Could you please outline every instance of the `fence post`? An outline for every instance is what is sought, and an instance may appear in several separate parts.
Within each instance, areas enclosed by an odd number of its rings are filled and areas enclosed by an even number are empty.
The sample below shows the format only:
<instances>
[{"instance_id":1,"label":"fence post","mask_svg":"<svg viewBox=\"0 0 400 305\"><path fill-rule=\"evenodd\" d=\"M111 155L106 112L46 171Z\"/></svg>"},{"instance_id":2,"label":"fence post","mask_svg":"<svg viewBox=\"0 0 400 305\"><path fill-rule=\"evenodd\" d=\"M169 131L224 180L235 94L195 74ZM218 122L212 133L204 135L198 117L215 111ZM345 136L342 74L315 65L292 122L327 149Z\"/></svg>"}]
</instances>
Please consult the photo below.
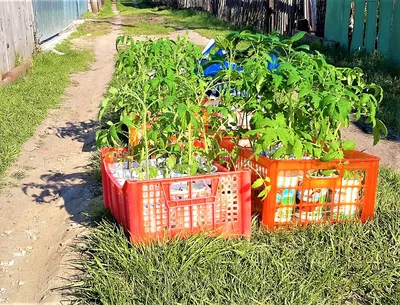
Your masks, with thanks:
<instances>
[{"instance_id":1,"label":"fence post","mask_svg":"<svg viewBox=\"0 0 400 305\"><path fill-rule=\"evenodd\" d=\"M393 22L392 29L390 37L390 45L389 58L396 64L400 65L400 38L399 40L400 34L400 0L397 0L395 5L393 18Z\"/></svg>"},{"instance_id":2,"label":"fence post","mask_svg":"<svg viewBox=\"0 0 400 305\"><path fill-rule=\"evenodd\" d=\"M379 27L378 40L378 50L383 54L387 56L389 52L390 40L390 35L392 23L393 7L393 0L381 0L380 5Z\"/></svg>"},{"instance_id":3,"label":"fence post","mask_svg":"<svg viewBox=\"0 0 400 305\"><path fill-rule=\"evenodd\" d=\"M361 47L363 46L364 28L364 16L365 4L365 0L355 0L354 17L354 27L351 45L351 50L356 50Z\"/></svg>"},{"instance_id":4,"label":"fence post","mask_svg":"<svg viewBox=\"0 0 400 305\"><path fill-rule=\"evenodd\" d=\"M347 50L349 43L349 29L350 21L349 23L350 18L351 6L352 0L344 0L343 2L341 23L341 33L339 43L340 41L341 46L345 47Z\"/></svg>"},{"instance_id":5,"label":"fence post","mask_svg":"<svg viewBox=\"0 0 400 305\"><path fill-rule=\"evenodd\" d=\"M376 0L368 0L367 11L367 16L366 29L365 40L364 45L367 51L372 52L375 50L376 37L377 27L377 13L378 1Z\"/></svg>"},{"instance_id":6,"label":"fence post","mask_svg":"<svg viewBox=\"0 0 400 305\"><path fill-rule=\"evenodd\" d=\"M325 35L325 39L329 40L340 41L341 35L342 21L342 16L343 0L327 0L326 9Z\"/></svg>"}]
</instances>

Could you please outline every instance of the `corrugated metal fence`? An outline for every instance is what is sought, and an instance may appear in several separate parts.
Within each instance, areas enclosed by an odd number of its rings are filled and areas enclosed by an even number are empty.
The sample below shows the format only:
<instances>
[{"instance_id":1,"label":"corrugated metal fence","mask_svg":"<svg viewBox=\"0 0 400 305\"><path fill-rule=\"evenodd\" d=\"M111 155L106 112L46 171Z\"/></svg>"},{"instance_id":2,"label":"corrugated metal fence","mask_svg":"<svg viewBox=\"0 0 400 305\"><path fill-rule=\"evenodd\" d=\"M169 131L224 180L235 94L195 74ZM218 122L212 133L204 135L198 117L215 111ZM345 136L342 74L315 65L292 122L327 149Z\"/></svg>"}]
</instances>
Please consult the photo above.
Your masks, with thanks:
<instances>
[{"instance_id":1,"label":"corrugated metal fence","mask_svg":"<svg viewBox=\"0 0 400 305\"><path fill-rule=\"evenodd\" d=\"M72 21L76 19L88 10L88 0L33 0L33 6L36 22L39 41L41 42L50 38L57 34L68 26Z\"/></svg>"},{"instance_id":2,"label":"corrugated metal fence","mask_svg":"<svg viewBox=\"0 0 400 305\"><path fill-rule=\"evenodd\" d=\"M6 1L0 1L0 73L6 71L14 67L17 57L21 59L26 59L30 58L34 49L34 34L33 30L34 26L32 7L32 0Z\"/></svg>"},{"instance_id":3,"label":"corrugated metal fence","mask_svg":"<svg viewBox=\"0 0 400 305\"><path fill-rule=\"evenodd\" d=\"M354 50L361 48L365 48L366 50L371 52L377 50L394 61L395 63L400 64L400 0L327 0L325 30L325 39L337 41L344 47Z\"/></svg>"}]
</instances>

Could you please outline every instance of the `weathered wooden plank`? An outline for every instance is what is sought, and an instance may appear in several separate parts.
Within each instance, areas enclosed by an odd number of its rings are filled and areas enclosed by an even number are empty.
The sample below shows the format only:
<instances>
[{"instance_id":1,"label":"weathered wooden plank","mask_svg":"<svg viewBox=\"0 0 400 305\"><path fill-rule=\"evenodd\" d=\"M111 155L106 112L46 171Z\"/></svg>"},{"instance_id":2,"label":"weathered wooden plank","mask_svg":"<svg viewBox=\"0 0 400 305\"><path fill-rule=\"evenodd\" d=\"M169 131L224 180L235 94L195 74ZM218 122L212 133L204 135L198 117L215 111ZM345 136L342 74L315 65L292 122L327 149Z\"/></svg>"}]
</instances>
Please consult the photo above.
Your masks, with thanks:
<instances>
[{"instance_id":1,"label":"weathered wooden plank","mask_svg":"<svg viewBox=\"0 0 400 305\"><path fill-rule=\"evenodd\" d=\"M31 0L24 0L16 1L8 0L6 1L0 1L0 73L3 73L13 68L17 57L19 57L24 60L30 58L34 49L33 22L33 13Z\"/></svg>"},{"instance_id":2,"label":"weathered wooden plank","mask_svg":"<svg viewBox=\"0 0 400 305\"><path fill-rule=\"evenodd\" d=\"M367 5L367 12L366 31L364 43L364 46L367 51L371 52L375 50L375 47L377 35L377 14L378 0L368 0Z\"/></svg>"},{"instance_id":3,"label":"weathered wooden plank","mask_svg":"<svg viewBox=\"0 0 400 305\"><path fill-rule=\"evenodd\" d=\"M397 0L395 5L393 17L393 22L390 40L389 58L395 63L395 64L400 65L400 1L398 0Z\"/></svg>"},{"instance_id":4,"label":"weathered wooden plank","mask_svg":"<svg viewBox=\"0 0 400 305\"><path fill-rule=\"evenodd\" d=\"M352 0L344 0L343 3L341 21L342 26L341 27L341 32L339 41L342 47L348 48L349 30L350 21L349 23L351 8L351 6Z\"/></svg>"},{"instance_id":5,"label":"weathered wooden plank","mask_svg":"<svg viewBox=\"0 0 400 305\"><path fill-rule=\"evenodd\" d=\"M392 0L381 0L380 3L379 29L378 40L378 50L383 54L387 56L389 51L390 43L390 36L392 24L392 20L394 1Z\"/></svg>"},{"instance_id":6,"label":"weathered wooden plank","mask_svg":"<svg viewBox=\"0 0 400 305\"><path fill-rule=\"evenodd\" d=\"M365 29L364 20L365 0L355 0L354 27L351 45L351 50L356 50L363 47L364 35L364 27Z\"/></svg>"},{"instance_id":7,"label":"weathered wooden plank","mask_svg":"<svg viewBox=\"0 0 400 305\"><path fill-rule=\"evenodd\" d=\"M341 29L343 25L342 22L342 14L343 0L327 0L326 9L326 16L327 16L325 24L325 39L329 40L340 41L341 37Z\"/></svg>"},{"instance_id":8,"label":"weathered wooden plank","mask_svg":"<svg viewBox=\"0 0 400 305\"><path fill-rule=\"evenodd\" d=\"M9 62L9 54L7 48L7 42L6 33L5 20L4 15L5 17L5 10L6 10L4 2L0 2L0 12L3 12L0 16L0 75L4 72L8 71L10 67Z\"/></svg>"}]
</instances>

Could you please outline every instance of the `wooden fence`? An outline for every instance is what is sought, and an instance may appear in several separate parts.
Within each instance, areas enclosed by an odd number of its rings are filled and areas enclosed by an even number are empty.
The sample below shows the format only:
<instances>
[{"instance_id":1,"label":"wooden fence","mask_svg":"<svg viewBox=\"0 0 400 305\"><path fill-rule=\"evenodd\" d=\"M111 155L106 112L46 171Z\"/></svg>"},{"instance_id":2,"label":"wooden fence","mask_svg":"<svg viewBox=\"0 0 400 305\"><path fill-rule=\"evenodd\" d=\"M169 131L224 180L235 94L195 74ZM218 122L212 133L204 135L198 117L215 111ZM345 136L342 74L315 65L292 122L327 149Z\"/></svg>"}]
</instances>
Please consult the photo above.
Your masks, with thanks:
<instances>
[{"instance_id":1,"label":"wooden fence","mask_svg":"<svg viewBox=\"0 0 400 305\"><path fill-rule=\"evenodd\" d=\"M323 33L325 16L320 15L325 13L324 7L326 0L153 0L153 2L160 3L174 8L183 9L195 9L209 12L219 18L232 24L247 27L251 27L265 32L278 31L284 34L292 34L296 26L296 21L307 19L311 26L312 31Z\"/></svg>"},{"instance_id":2,"label":"wooden fence","mask_svg":"<svg viewBox=\"0 0 400 305\"><path fill-rule=\"evenodd\" d=\"M24 60L30 58L34 49L34 25L32 4L32 0L20 0L18 1L0 1L0 74L12 68L18 58Z\"/></svg>"},{"instance_id":3,"label":"wooden fence","mask_svg":"<svg viewBox=\"0 0 400 305\"><path fill-rule=\"evenodd\" d=\"M399 65L400 63L400 0L327 0L325 30L325 39L337 41L344 47L348 48L353 51L361 48L371 52L377 50Z\"/></svg>"}]
</instances>

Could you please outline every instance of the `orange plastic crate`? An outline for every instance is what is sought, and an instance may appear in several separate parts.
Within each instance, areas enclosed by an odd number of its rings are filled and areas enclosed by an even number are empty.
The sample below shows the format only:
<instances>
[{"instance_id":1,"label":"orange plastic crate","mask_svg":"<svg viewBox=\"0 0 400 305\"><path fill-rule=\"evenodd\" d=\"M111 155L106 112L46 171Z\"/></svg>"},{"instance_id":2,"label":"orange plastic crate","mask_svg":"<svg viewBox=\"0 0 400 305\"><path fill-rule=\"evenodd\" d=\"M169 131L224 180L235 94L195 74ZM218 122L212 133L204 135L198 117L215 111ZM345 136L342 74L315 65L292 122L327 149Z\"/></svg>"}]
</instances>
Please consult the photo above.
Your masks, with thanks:
<instances>
[{"instance_id":1,"label":"orange plastic crate","mask_svg":"<svg viewBox=\"0 0 400 305\"><path fill-rule=\"evenodd\" d=\"M324 162L317 160L273 160L266 157L252 158L252 151L247 148L240 148L240 155L233 168L242 168L249 164L252 168L252 182L259 178L256 171L263 177L268 176L271 180L271 189L264 201L257 197L264 187L257 189L252 189L252 212L259 214L264 225L271 229L288 226L330 222L349 221L360 221L364 222L374 217L374 212L379 164L379 158L358 151L346 151L344 160L335 160L331 162ZM334 174L329 177L315 177L311 174L317 170L334 170ZM234 143L227 138L220 142L221 147L229 151L233 151Z\"/></svg>"},{"instance_id":2,"label":"orange plastic crate","mask_svg":"<svg viewBox=\"0 0 400 305\"><path fill-rule=\"evenodd\" d=\"M249 170L229 171L222 167L218 168L225 171L204 175L185 177L145 180L141 181L133 180L127 180L122 186L111 173L109 166L126 155L127 149L117 149L107 148L102 150L102 173L104 204L123 227L132 242L147 242L177 235L184 236L192 235L201 232L209 232L215 235L233 236L242 235L250 239L251 231L251 174ZM176 192L176 185L182 185L186 187L183 192ZM201 183L205 186L200 190L193 187L194 183Z\"/></svg>"}]
</instances>

